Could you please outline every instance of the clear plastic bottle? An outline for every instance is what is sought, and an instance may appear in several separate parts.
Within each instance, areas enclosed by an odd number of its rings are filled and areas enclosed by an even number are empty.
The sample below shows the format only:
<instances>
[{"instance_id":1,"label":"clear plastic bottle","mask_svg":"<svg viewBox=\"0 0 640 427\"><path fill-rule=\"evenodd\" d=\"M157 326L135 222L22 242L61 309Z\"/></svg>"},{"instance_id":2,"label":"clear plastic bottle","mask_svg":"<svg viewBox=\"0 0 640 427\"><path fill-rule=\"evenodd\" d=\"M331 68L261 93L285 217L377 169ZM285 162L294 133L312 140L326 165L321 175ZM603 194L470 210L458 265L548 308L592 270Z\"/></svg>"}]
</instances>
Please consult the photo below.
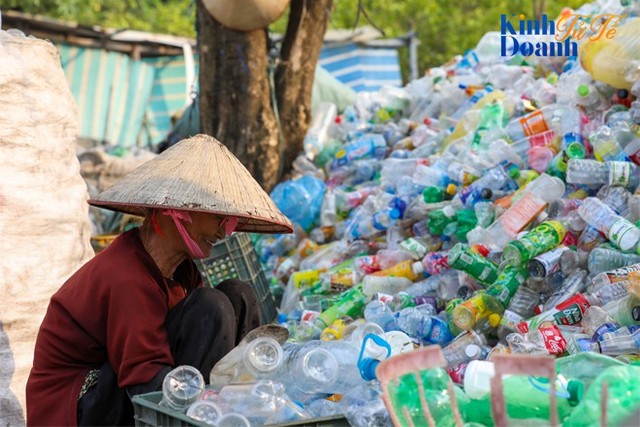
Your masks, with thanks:
<instances>
[{"instance_id":1,"label":"clear plastic bottle","mask_svg":"<svg viewBox=\"0 0 640 427\"><path fill-rule=\"evenodd\" d=\"M397 322L399 329L408 335L425 343L445 345L451 341L454 337L449 330L447 323L435 315L435 312L432 306L428 304L406 308L402 310L398 313Z\"/></svg>"},{"instance_id":2,"label":"clear plastic bottle","mask_svg":"<svg viewBox=\"0 0 640 427\"><path fill-rule=\"evenodd\" d=\"M611 129L607 126L603 126L589 136L589 140L593 148L595 158L600 161L606 161L610 160L617 161L629 161Z\"/></svg>"},{"instance_id":3,"label":"clear plastic bottle","mask_svg":"<svg viewBox=\"0 0 640 427\"><path fill-rule=\"evenodd\" d=\"M159 406L164 406L177 411L184 412L189 406L198 401L205 388L205 384L203 376L196 368L187 365L183 365L175 368L165 376L162 387L163 397Z\"/></svg>"},{"instance_id":4,"label":"clear plastic bottle","mask_svg":"<svg viewBox=\"0 0 640 427\"><path fill-rule=\"evenodd\" d=\"M593 197L588 197L578 209L578 211L581 217L590 225L605 233L611 242L623 250L629 250L635 247L640 239L640 230L633 224L624 218L619 216L608 206L598 199Z\"/></svg>"},{"instance_id":5,"label":"clear plastic bottle","mask_svg":"<svg viewBox=\"0 0 640 427\"><path fill-rule=\"evenodd\" d=\"M447 367L453 367L458 366L463 363L467 363L480 357L480 349L487 344L486 337L472 330L469 330L457 336L453 341L443 348L443 354L447 363Z\"/></svg>"},{"instance_id":6,"label":"clear plastic bottle","mask_svg":"<svg viewBox=\"0 0 640 427\"><path fill-rule=\"evenodd\" d=\"M549 310L576 293L583 292L586 288L588 284L587 277L587 272L583 270L576 270L567 277L562 284L545 302L543 309L544 311Z\"/></svg>"},{"instance_id":7,"label":"clear plastic bottle","mask_svg":"<svg viewBox=\"0 0 640 427\"><path fill-rule=\"evenodd\" d=\"M633 353L638 353L640 350L640 330L636 330L633 334L614 337L594 343L594 351L611 356L614 356Z\"/></svg>"},{"instance_id":8,"label":"clear plastic bottle","mask_svg":"<svg viewBox=\"0 0 640 427\"><path fill-rule=\"evenodd\" d=\"M588 264L589 272L593 275L634 264L640 263L640 255L633 253L623 253L612 249L601 247L596 247L589 253Z\"/></svg>"},{"instance_id":9,"label":"clear plastic bottle","mask_svg":"<svg viewBox=\"0 0 640 427\"><path fill-rule=\"evenodd\" d=\"M638 187L639 179L639 170L635 164L625 161L612 161L600 162L596 160L584 159L570 159L568 162L566 179L568 183L591 185L601 185L606 184L627 187L633 190Z\"/></svg>"},{"instance_id":10,"label":"clear plastic bottle","mask_svg":"<svg viewBox=\"0 0 640 427\"><path fill-rule=\"evenodd\" d=\"M330 392L330 388L337 377L338 363L334 355L325 349L319 347L319 341L310 341L304 344L298 343L285 343L283 346L284 361L277 376L278 380L284 384L288 394L295 395L296 392L310 394L325 392Z\"/></svg>"},{"instance_id":11,"label":"clear plastic bottle","mask_svg":"<svg viewBox=\"0 0 640 427\"><path fill-rule=\"evenodd\" d=\"M386 231L392 224L402 216L402 213L399 209L387 207L366 218L362 221L356 222L350 230L350 237L353 239L368 238Z\"/></svg>"},{"instance_id":12,"label":"clear plastic bottle","mask_svg":"<svg viewBox=\"0 0 640 427\"><path fill-rule=\"evenodd\" d=\"M525 333L514 333L507 336L506 340L513 354L526 354L561 355L566 350L567 342L557 325L550 325L552 326L537 328Z\"/></svg>"},{"instance_id":13,"label":"clear plastic bottle","mask_svg":"<svg viewBox=\"0 0 640 427\"><path fill-rule=\"evenodd\" d=\"M511 141L515 143L525 138L548 131L555 116L561 112L563 107L556 105L549 105L535 111L521 118L515 118L510 121L505 128L505 132Z\"/></svg>"},{"instance_id":14,"label":"clear plastic bottle","mask_svg":"<svg viewBox=\"0 0 640 427\"><path fill-rule=\"evenodd\" d=\"M330 139L330 133L329 131L337 116L337 109L336 105L330 102L321 102L318 106L317 110L313 117L303 141L303 148L307 156L313 160L324 148Z\"/></svg>"},{"instance_id":15,"label":"clear plastic bottle","mask_svg":"<svg viewBox=\"0 0 640 427\"><path fill-rule=\"evenodd\" d=\"M379 325L384 331L389 331L397 329L397 319L390 307L384 302L375 300L368 303L364 311L364 317L366 321Z\"/></svg>"},{"instance_id":16,"label":"clear plastic bottle","mask_svg":"<svg viewBox=\"0 0 640 427\"><path fill-rule=\"evenodd\" d=\"M566 251L561 255L560 262L560 267L562 272L567 276L579 269L583 270L587 270L589 252L579 250L574 250Z\"/></svg>"},{"instance_id":17,"label":"clear plastic bottle","mask_svg":"<svg viewBox=\"0 0 640 427\"><path fill-rule=\"evenodd\" d=\"M534 310L539 301L539 294L526 286L520 286L511 300L507 308L502 315L498 329L498 336L501 340L505 340L510 333L517 332L517 325L524 320L530 317L534 314Z\"/></svg>"},{"instance_id":18,"label":"clear plastic bottle","mask_svg":"<svg viewBox=\"0 0 640 427\"><path fill-rule=\"evenodd\" d=\"M188 409L186 415L190 418L210 426L216 426L221 416L221 410L214 402L207 400L199 400L191 405Z\"/></svg>"},{"instance_id":19,"label":"clear plastic bottle","mask_svg":"<svg viewBox=\"0 0 640 427\"><path fill-rule=\"evenodd\" d=\"M612 333L621 327L602 307L592 306L585 311L582 321L582 326L584 333L591 337L592 341L596 342L601 340L604 334Z\"/></svg>"},{"instance_id":20,"label":"clear plastic bottle","mask_svg":"<svg viewBox=\"0 0 640 427\"><path fill-rule=\"evenodd\" d=\"M383 293L392 294L402 291L410 287L413 283L410 279L403 277L382 276L374 275L366 275L362 280L362 291L365 296L369 297L379 292Z\"/></svg>"}]
</instances>

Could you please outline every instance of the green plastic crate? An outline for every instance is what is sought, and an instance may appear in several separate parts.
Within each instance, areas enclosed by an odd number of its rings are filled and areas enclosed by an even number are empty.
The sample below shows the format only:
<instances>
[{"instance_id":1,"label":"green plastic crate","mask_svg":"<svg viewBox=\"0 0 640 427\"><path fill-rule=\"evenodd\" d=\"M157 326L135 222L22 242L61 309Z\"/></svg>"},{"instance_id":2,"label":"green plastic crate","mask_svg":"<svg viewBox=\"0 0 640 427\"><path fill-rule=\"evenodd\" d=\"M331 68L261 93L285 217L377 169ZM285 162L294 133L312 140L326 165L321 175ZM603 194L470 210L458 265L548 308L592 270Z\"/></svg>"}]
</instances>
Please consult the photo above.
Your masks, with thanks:
<instances>
[{"instance_id":1,"label":"green plastic crate","mask_svg":"<svg viewBox=\"0 0 640 427\"><path fill-rule=\"evenodd\" d=\"M135 425L157 427L163 426L190 427L207 427L207 425L194 420L179 412L158 405L162 397L162 392L153 392L140 395L137 395L132 398L135 414ZM281 424L277 425L280 427L311 427L324 426L349 427L348 421L342 415L333 417L319 418L302 422L296 422Z\"/></svg>"},{"instance_id":2,"label":"green plastic crate","mask_svg":"<svg viewBox=\"0 0 640 427\"><path fill-rule=\"evenodd\" d=\"M216 243L213 247L210 257L195 261L202 275L204 283L209 286L214 287L226 279L239 279L252 285L260 302L261 312L261 320L263 324L272 323L277 315L277 308L269 287L269 283L263 270L248 234L244 233L237 233Z\"/></svg>"}]
</instances>

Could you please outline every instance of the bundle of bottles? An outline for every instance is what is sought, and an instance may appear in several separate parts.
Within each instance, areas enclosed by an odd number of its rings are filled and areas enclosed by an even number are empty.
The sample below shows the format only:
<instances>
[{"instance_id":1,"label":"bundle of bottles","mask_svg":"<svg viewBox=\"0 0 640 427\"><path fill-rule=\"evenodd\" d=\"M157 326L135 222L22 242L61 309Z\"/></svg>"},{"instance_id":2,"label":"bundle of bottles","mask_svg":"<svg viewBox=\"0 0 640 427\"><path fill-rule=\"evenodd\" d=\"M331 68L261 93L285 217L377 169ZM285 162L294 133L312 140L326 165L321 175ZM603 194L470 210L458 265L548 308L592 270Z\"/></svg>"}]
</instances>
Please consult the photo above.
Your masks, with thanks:
<instances>
[{"instance_id":1,"label":"bundle of bottles","mask_svg":"<svg viewBox=\"0 0 640 427\"><path fill-rule=\"evenodd\" d=\"M292 180L277 185L271 196L295 224L295 234L254 237L255 246L280 302L277 323L288 329L290 338L284 344L263 337L247 347L231 378L216 387L217 394L242 382L253 398L277 383L282 420L343 414L352 425L388 425L390 421L375 373L379 362L428 344L441 346L447 367L424 376L423 388L431 387L430 412L443 414L436 425L455 425L448 408L447 384L453 382L465 421L493 426L489 388L496 354L534 354L557 358L556 394L560 419L566 425L599 425L602 382L609 382L608 410L611 424L624 423L640 409L640 169L640 58L627 57L622 82L615 87L591 76L602 76L607 64L590 64L587 72L579 58L500 58L495 34L488 33L475 49L402 88L385 88L375 93L362 93L340 114L332 103L321 103L313 118L300 155L293 164ZM504 377L508 415L517 419L549 419L549 386L538 377ZM621 25L638 26L638 3L631 2L625 7L617 6L630 16ZM416 399L415 389L394 385L405 404ZM586 16L604 6L597 1L576 12Z\"/></svg>"}]
</instances>

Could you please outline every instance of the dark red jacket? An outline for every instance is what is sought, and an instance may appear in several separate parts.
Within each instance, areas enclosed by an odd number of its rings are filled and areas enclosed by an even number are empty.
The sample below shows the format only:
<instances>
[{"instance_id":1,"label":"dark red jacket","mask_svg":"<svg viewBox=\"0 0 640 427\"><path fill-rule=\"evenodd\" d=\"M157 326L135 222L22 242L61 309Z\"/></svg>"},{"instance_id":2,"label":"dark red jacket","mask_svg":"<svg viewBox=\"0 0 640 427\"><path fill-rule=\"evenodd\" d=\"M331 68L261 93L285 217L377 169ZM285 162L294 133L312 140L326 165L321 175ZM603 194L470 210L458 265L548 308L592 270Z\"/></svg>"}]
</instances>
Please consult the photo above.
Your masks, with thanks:
<instances>
[{"instance_id":1,"label":"dark red jacket","mask_svg":"<svg viewBox=\"0 0 640 427\"><path fill-rule=\"evenodd\" d=\"M147 383L165 366L174 366L164 325L169 308L169 293L167 282L153 260L141 244L138 228L125 233L71 276L52 297L36 341L33 367L26 388L27 425L77 425L77 401L85 376L90 369L99 369L107 360L116 372L120 388ZM194 263L188 259L179 266L174 277L190 291L201 285L201 277Z\"/></svg>"}]
</instances>

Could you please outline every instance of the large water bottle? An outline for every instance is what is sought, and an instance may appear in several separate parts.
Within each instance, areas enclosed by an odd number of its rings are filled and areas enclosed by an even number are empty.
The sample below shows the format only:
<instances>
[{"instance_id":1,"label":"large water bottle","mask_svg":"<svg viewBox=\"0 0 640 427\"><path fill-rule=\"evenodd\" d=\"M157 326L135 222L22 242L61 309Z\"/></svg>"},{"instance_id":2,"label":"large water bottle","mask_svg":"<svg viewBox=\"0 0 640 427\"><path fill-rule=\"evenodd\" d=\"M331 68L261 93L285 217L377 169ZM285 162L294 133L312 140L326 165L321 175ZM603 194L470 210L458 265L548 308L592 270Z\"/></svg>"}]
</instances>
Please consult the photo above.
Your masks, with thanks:
<instances>
[{"instance_id":1,"label":"large water bottle","mask_svg":"<svg viewBox=\"0 0 640 427\"><path fill-rule=\"evenodd\" d=\"M634 191L637 188L639 180L639 172L637 167L632 163L625 161L612 161L600 162L596 160L584 159L569 159L566 178L568 183L591 185L599 185L606 184L627 187Z\"/></svg>"},{"instance_id":2,"label":"large water bottle","mask_svg":"<svg viewBox=\"0 0 640 427\"><path fill-rule=\"evenodd\" d=\"M318 106L317 110L313 117L303 141L303 148L306 154L309 158L313 159L324 149L330 138L329 130L332 124L334 123L337 116L337 109L336 105L330 102L321 102Z\"/></svg>"},{"instance_id":3,"label":"large water bottle","mask_svg":"<svg viewBox=\"0 0 640 427\"><path fill-rule=\"evenodd\" d=\"M588 266L589 272L593 275L638 263L640 263L640 255L633 253L624 253L611 249L603 247L597 247L590 252L588 258Z\"/></svg>"},{"instance_id":4,"label":"large water bottle","mask_svg":"<svg viewBox=\"0 0 640 427\"><path fill-rule=\"evenodd\" d=\"M608 175L605 163L589 159L569 159L567 166L566 179L567 183L590 185L600 185L605 184L608 180Z\"/></svg>"},{"instance_id":5,"label":"large water bottle","mask_svg":"<svg viewBox=\"0 0 640 427\"><path fill-rule=\"evenodd\" d=\"M600 231L606 234L610 241L623 250L629 250L636 246L640 238L640 230L633 224L624 218L619 216L610 208L597 198L589 197L583 203L577 210L581 217L590 225L596 228Z\"/></svg>"}]
</instances>

